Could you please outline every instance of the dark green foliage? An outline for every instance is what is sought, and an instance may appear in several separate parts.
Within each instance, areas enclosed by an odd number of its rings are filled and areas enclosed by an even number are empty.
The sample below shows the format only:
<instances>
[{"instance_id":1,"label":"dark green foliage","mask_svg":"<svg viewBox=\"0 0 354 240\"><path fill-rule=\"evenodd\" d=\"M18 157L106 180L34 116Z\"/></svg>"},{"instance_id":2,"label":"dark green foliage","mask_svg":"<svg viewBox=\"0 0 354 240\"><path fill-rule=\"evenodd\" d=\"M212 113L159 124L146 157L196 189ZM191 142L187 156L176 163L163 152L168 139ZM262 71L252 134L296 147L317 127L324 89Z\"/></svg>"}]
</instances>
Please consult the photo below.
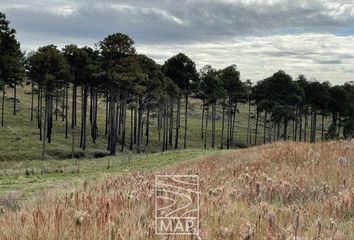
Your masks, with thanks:
<instances>
[{"instance_id":1,"label":"dark green foliage","mask_svg":"<svg viewBox=\"0 0 354 240\"><path fill-rule=\"evenodd\" d=\"M245 90L246 90L243 84L240 79L240 73L237 69L236 65L232 65L228 67L227 67L221 71L220 77L223 85L223 87L226 91L228 96L232 101L236 101L241 98L245 96Z\"/></svg>"},{"instance_id":2,"label":"dark green foliage","mask_svg":"<svg viewBox=\"0 0 354 240\"><path fill-rule=\"evenodd\" d=\"M338 139L337 127L333 124L331 124L328 129L325 135L326 140L334 140Z\"/></svg>"},{"instance_id":3,"label":"dark green foliage","mask_svg":"<svg viewBox=\"0 0 354 240\"><path fill-rule=\"evenodd\" d=\"M210 66L205 66L202 70L200 75L201 79L200 86L200 96L203 100L204 98L208 104L211 103L216 103L217 101L218 100L226 95L226 89L223 88L223 83L220 78L218 72Z\"/></svg>"},{"instance_id":4,"label":"dark green foliage","mask_svg":"<svg viewBox=\"0 0 354 240\"><path fill-rule=\"evenodd\" d=\"M31 80L38 85L39 99L44 99L44 106L45 104L44 114L42 114L42 100L39 100L40 103L38 109L39 112L38 117L38 126L40 130L40 136L43 141L43 143L41 159L44 161L46 153L46 142L50 143L52 138L53 116L53 100L55 97L55 89L57 89L62 79L65 79L68 75L69 71L69 67L64 57L58 49L53 45L49 45L40 48L28 58L28 74ZM44 116L43 133L43 137L42 134L42 115Z\"/></svg>"},{"instance_id":5,"label":"dark green foliage","mask_svg":"<svg viewBox=\"0 0 354 240\"><path fill-rule=\"evenodd\" d=\"M107 101L109 101L109 111L107 108L107 120L106 124L110 123L109 127L108 142L108 148L111 155L116 155L116 144L118 140L117 135L118 124L122 123L118 121L119 115L118 108L120 100L123 96L125 102L127 97L124 93L127 91L131 90L134 85L134 80L139 79L139 65L135 54L134 41L129 36L119 33L118 33L107 36L104 40L99 43L102 59L102 68L101 79L103 79L107 94Z\"/></svg>"},{"instance_id":6,"label":"dark green foliage","mask_svg":"<svg viewBox=\"0 0 354 240\"><path fill-rule=\"evenodd\" d=\"M28 58L29 64L29 77L42 87L44 87L48 94L51 94L54 89L56 82L67 77L69 68L63 56L56 46L52 45L50 45L39 48L38 51L33 54Z\"/></svg>"},{"instance_id":7,"label":"dark green foliage","mask_svg":"<svg viewBox=\"0 0 354 240\"><path fill-rule=\"evenodd\" d=\"M187 127L188 119L188 108L189 104L188 99L190 93L193 92L195 93L198 92L199 81L199 77L197 72L195 63L188 57L182 53L177 54L179 55L174 56L166 61L162 67L162 70L165 75L170 78L176 83L180 90L184 92L185 101L184 126L184 150L187 146L187 133L188 125ZM178 108L177 119L175 147L177 150L178 146L178 136L180 112L180 97L178 97L177 109Z\"/></svg>"},{"instance_id":8,"label":"dark green foliage","mask_svg":"<svg viewBox=\"0 0 354 240\"><path fill-rule=\"evenodd\" d=\"M263 110L272 112L273 117L280 119L281 118L290 119L294 117L294 112L295 106L300 105L304 97L304 93L297 83L293 81L291 77L283 71L279 71L271 77L257 83L254 89L254 97L259 110Z\"/></svg>"},{"instance_id":9,"label":"dark green foliage","mask_svg":"<svg viewBox=\"0 0 354 240\"><path fill-rule=\"evenodd\" d=\"M333 124L337 126L338 121L348 113L349 106L347 93L343 86L333 86L330 90L330 96L331 96L329 104L329 110L332 114L333 118Z\"/></svg>"},{"instance_id":10,"label":"dark green foliage","mask_svg":"<svg viewBox=\"0 0 354 240\"><path fill-rule=\"evenodd\" d=\"M309 104L310 104L320 110L326 110L331 99L330 94L330 87L329 83L322 83L315 81L309 83L307 89L306 87L307 92L307 96L306 98Z\"/></svg>"},{"instance_id":11,"label":"dark green foliage","mask_svg":"<svg viewBox=\"0 0 354 240\"><path fill-rule=\"evenodd\" d=\"M352 116L345 124L343 130L343 136L347 139L353 138L354 136L354 116Z\"/></svg>"},{"instance_id":12,"label":"dark green foliage","mask_svg":"<svg viewBox=\"0 0 354 240\"><path fill-rule=\"evenodd\" d=\"M195 91L198 85L198 74L196 70L196 65L189 57L182 53L180 53L166 61L162 67L162 70L165 75L173 80L177 84L180 89L185 91L190 90Z\"/></svg>"},{"instance_id":13,"label":"dark green foliage","mask_svg":"<svg viewBox=\"0 0 354 240\"><path fill-rule=\"evenodd\" d=\"M24 79L24 73L25 75L24 66L24 58L23 54L20 49L20 43L16 39L15 35L16 31L9 26L10 22L6 19L6 15L0 12L0 77L2 84L2 86L6 85L10 87L14 87L14 86L22 83Z\"/></svg>"},{"instance_id":14,"label":"dark green foliage","mask_svg":"<svg viewBox=\"0 0 354 240\"><path fill-rule=\"evenodd\" d=\"M137 77L134 83L133 92L138 96L144 99L143 102L145 104L151 104L154 102L158 101L162 93L163 87L165 84L165 77L161 71L160 67L151 59L143 55L139 55L135 58L137 58L138 68L136 69Z\"/></svg>"}]
</instances>

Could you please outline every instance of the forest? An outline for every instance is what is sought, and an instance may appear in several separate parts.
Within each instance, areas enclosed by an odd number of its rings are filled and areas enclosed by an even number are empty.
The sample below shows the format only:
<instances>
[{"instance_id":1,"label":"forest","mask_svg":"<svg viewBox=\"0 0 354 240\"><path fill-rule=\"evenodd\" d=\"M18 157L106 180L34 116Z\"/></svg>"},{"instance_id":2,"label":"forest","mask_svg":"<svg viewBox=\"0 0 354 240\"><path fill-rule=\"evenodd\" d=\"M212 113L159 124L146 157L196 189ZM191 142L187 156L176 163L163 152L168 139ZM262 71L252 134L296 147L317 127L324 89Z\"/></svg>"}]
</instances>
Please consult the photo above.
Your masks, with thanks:
<instances>
[{"instance_id":1,"label":"forest","mask_svg":"<svg viewBox=\"0 0 354 240\"><path fill-rule=\"evenodd\" d=\"M5 14L0 13L0 89L2 93L1 110L1 127L6 126L5 108L11 107L14 116L18 113L17 105L19 100L17 94L19 88L25 86L30 89L30 107L28 117L37 131L38 139L41 143L41 159L45 160L47 147L53 140L53 122L61 121L66 137L71 143L71 158L76 157L78 149L85 151L88 141L95 143L99 137L107 140L106 149L100 149L112 155L128 150L138 154L144 152L153 134L158 140L155 151L163 151L188 148L188 139L190 108L190 100L198 101L201 118L198 120L200 140L205 148L214 148L227 149L240 146L235 138L235 131L240 111L246 111L247 117L242 119L245 129L246 142L241 146L249 146L281 140L313 142L354 137L354 82L333 86L328 82L309 80L303 74L294 78L285 72L280 70L269 77L253 82L242 76L235 63L223 69L216 69L209 65L197 70L195 62L184 53L180 53L166 60L163 65L157 64L153 59L138 53L134 46L134 40L122 33L111 34L92 47L69 44L61 49L53 45L42 46L35 51L25 53L21 51L20 44L17 40L15 29L11 28ZM11 96L11 106L7 106L6 96ZM98 118L104 119L104 124L99 124ZM99 111L100 106L104 109L103 113Z\"/></svg>"}]
</instances>

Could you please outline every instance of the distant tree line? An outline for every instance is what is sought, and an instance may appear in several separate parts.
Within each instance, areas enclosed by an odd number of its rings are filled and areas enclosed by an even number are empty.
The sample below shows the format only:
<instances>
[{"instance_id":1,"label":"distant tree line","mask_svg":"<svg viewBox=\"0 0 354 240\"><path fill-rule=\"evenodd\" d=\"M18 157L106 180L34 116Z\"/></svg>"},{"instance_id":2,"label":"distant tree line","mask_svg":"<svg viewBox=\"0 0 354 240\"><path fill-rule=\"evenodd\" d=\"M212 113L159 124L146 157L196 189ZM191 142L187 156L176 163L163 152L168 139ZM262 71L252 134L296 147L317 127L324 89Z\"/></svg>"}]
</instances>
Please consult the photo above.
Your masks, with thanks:
<instances>
[{"instance_id":1,"label":"distant tree line","mask_svg":"<svg viewBox=\"0 0 354 240\"><path fill-rule=\"evenodd\" d=\"M208 144L211 139L211 148L230 148L235 142L235 134L240 103L248 106L247 123L247 145L251 145L281 140L307 141L314 142L319 138L316 130L321 125L320 140L338 139L342 133L346 139L354 136L354 84L350 82L340 86L332 86L327 82L308 81L303 74L294 79L283 71L278 71L270 77L253 84L249 80L242 82L236 64L220 70L215 69L211 66L205 66L198 73L195 63L183 53L173 56L161 66L146 56L137 53L134 47L134 42L129 36L119 33L110 35L98 43L95 48L67 45L62 50L53 45L44 46L33 52L26 54L21 52L19 43L15 37L15 30L9 27L5 14L0 13L0 89L2 93L1 123L4 127L4 109L6 89L13 89L13 114L16 115L17 87L24 84L25 79L31 83L31 100L30 121L36 121L42 146L42 159L46 158L46 145L52 141L53 121L62 120L65 124L65 138L71 138L71 150L73 158L78 144L85 151L89 138L94 144L99 136L98 115L98 103L103 102L105 106L105 115L104 136L107 140L107 149L111 156L128 148L141 154L144 145L149 145L151 131L150 122L156 119L158 142L162 152L171 149L188 148L188 133L189 100L191 96L201 99L200 137L204 142L204 148L209 148ZM221 121L221 136L217 140L216 121ZM331 118L330 128L325 129L326 118ZM81 139L74 139L78 132ZM251 118L255 125L251 127ZM216 116L221 113L221 120ZM128 143L126 135L130 135Z\"/></svg>"}]
</instances>

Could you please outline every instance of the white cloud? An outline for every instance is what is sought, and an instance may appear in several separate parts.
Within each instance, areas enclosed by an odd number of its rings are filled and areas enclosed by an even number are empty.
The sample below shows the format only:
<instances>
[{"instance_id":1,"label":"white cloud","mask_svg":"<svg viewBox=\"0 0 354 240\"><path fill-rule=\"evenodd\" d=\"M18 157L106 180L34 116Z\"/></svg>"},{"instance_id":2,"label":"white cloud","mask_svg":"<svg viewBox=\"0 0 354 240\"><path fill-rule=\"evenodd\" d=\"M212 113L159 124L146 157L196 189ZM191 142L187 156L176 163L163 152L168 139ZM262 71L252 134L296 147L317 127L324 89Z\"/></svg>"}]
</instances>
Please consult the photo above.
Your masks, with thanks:
<instances>
[{"instance_id":1,"label":"white cloud","mask_svg":"<svg viewBox=\"0 0 354 240\"><path fill-rule=\"evenodd\" d=\"M232 64L236 64L240 70L243 79L249 79L256 81L268 77L273 73L281 69L296 77L300 74L304 74L309 78L315 78L320 81L329 81L335 84L339 84L349 81L354 80L354 36L336 36L332 34L321 34L307 33L309 34L291 35L279 35L263 37L249 37L235 38L230 41L208 42L180 45L138 45L137 49L141 52L150 56L155 59L158 63L162 64L166 59L179 52L183 52L190 56L197 64L200 69L204 65L209 64L216 68L222 68Z\"/></svg>"}]
</instances>

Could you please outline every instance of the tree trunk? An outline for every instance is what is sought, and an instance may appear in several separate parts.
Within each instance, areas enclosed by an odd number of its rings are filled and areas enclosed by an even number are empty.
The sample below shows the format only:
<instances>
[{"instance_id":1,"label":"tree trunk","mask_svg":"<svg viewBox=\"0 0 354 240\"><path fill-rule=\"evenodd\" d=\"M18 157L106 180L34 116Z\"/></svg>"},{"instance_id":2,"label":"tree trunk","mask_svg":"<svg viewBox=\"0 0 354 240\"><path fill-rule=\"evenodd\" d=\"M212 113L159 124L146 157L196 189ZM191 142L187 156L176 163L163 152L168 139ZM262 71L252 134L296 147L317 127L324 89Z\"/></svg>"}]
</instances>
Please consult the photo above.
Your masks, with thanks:
<instances>
[{"instance_id":1,"label":"tree trunk","mask_svg":"<svg viewBox=\"0 0 354 240\"><path fill-rule=\"evenodd\" d=\"M37 119L38 123L39 135L40 141L42 141L42 92L41 88L39 88L38 97L38 105L37 116L38 114Z\"/></svg>"},{"instance_id":2,"label":"tree trunk","mask_svg":"<svg viewBox=\"0 0 354 240\"><path fill-rule=\"evenodd\" d=\"M80 129L80 148L84 147L83 146L83 136L84 132L83 128L84 120L83 121L84 117L84 87L82 84L81 89L81 119L80 126L81 124Z\"/></svg>"},{"instance_id":3,"label":"tree trunk","mask_svg":"<svg viewBox=\"0 0 354 240\"><path fill-rule=\"evenodd\" d=\"M72 131L72 158L74 158L75 144L75 138L76 120L76 103L77 87L75 83L74 83L73 87L72 104L72 127L71 125Z\"/></svg>"},{"instance_id":4,"label":"tree trunk","mask_svg":"<svg viewBox=\"0 0 354 240\"><path fill-rule=\"evenodd\" d=\"M171 95L170 100L170 115L169 132L169 137L168 142L169 140L169 146L172 147L173 137L173 120L174 104L174 99Z\"/></svg>"},{"instance_id":5,"label":"tree trunk","mask_svg":"<svg viewBox=\"0 0 354 240\"><path fill-rule=\"evenodd\" d=\"M204 149L207 149L207 133L208 129L209 115L209 105L207 105L206 113L206 117L205 121L206 121L205 127L204 140Z\"/></svg>"},{"instance_id":6,"label":"tree trunk","mask_svg":"<svg viewBox=\"0 0 354 240\"><path fill-rule=\"evenodd\" d=\"M53 97L52 92L48 97L49 108L48 111L49 117L48 115L47 130L47 135L48 143L51 143L52 135L52 127L53 123L52 125L53 119Z\"/></svg>"},{"instance_id":7,"label":"tree trunk","mask_svg":"<svg viewBox=\"0 0 354 240\"><path fill-rule=\"evenodd\" d=\"M223 103L222 108L222 122L221 137L221 147L219 148L223 149L224 147L224 128L225 122L224 124L225 116L225 107Z\"/></svg>"},{"instance_id":8,"label":"tree trunk","mask_svg":"<svg viewBox=\"0 0 354 240\"><path fill-rule=\"evenodd\" d=\"M116 102L116 97L112 95L115 94L111 92L111 94L109 106L109 128L108 139L110 155L112 156L116 154L116 133L115 120Z\"/></svg>"},{"instance_id":9,"label":"tree trunk","mask_svg":"<svg viewBox=\"0 0 354 240\"><path fill-rule=\"evenodd\" d=\"M162 119L163 133L162 149L163 153L166 149L166 143L165 145L166 139L166 122L167 124L166 117L166 107L165 105L167 104L163 103L163 110L162 117L163 121Z\"/></svg>"},{"instance_id":10,"label":"tree trunk","mask_svg":"<svg viewBox=\"0 0 354 240\"><path fill-rule=\"evenodd\" d=\"M161 127L162 123L161 112L161 107L159 103L158 108L157 126L158 132L158 144L160 147L161 141L161 129L162 125Z\"/></svg>"},{"instance_id":11,"label":"tree trunk","mask_svg":"<svg viewBox=\"0 0 354 240\"><path fill-rule=\"evenodd\" d=\"M121 152L125 151L124 150L125 144L126 126L126 115L127 111L126 106L126 100L124 100L123 103L123 112L122 121L123 119L122 126L122 135Z\"/></svg>"},{"instance_id":12,"label":"tree trunk","mask_svg":"<svg viewBox=\"0 0 354 240\"><path fill-rule=\"evenodd\" d=\"M259 111L260 110L256 109L256 122L255 131L255 135L254 144L257 145L258 132L259 118ZM256 108L258 108L257 106Z\"/></svg>"},{"instance_id":13,"label":"tree trunk","mask_svg":"<svg viewBox=\"0 0 354 240\"><path fill-rule=\"evenodd\" d=\"M317 120L317 109L315 106L313 114L313 137L312 139L314 144L316 141L316 136Z\"/></svg>"},{"instance_id":14,"label":"tree trunk","mask_svg":"<svg viewBox=\"0 0 354 240\"><path fill-rule=\"evenodd\" d=\"M247 137L246 139L247 145L250 144L250 123L251 111L250 96L248 96L248 112L247 127Z\"/></svg>"},{"instance_id":15,"label":"tree trunk","mask_svg":"<svg viewBox=\"0 0 354 240\"><path fill-rule=\"evenodd\" d=\"M235 103L232 116L232 127L230 139L231 139L230 141L232 145L234 143L234 139L236 126L236 122L237 110L237 103Z\"/></svg>"},{"instance_id":16,"label":"tree trunk","mask_svg":"<svg viewBox=\"0 0 354 240\"><path fill-rule=\"evenodd\" d=\"M167 152L168 149L168 140L169 124L169 111L168 102L166 102L165 105L165 120L164 133L165 135L164 148Z\"/></svg>"},{"instance_id":17,"label":"tree trunk","mask_svg":"<svg viewBox=\"0 0 354 240\"><path fill-rule=\"evenodd\" d=\"M93 122L93 116L94 100L94 91L92 87L90 89L90 101L89 116L89 121L92 128Z\"/></svg>"},{"instance_id":18,"label":"tree trunk","mask_svg":"<svg viewBox=\"0 0 354 240\"><path fill-rule=\"evenodd\" d=\"M67 140L68 136L68 85L65 85L65 137Z\"/></svg>"},{"instance_id":19,"label":"tree trunk","mask_svg":"<svg viewBox=\"0 0 354 240\"><path fill-rule=\"evenodd\" d=\"M2 96L2 104L1 117L2 115L1 120L1 124L3 128L4 124L4 110L5 96L5 86L3 87Z\"/></svg>"},{"instance_id":20,"label":"tree trunk","mask_svg":"<svg viewBox=\"0 0 354 240\"><path fill-rule=\"evenodd\" d=\"M294 141L297 141L297 136L298 128L298 124L299 120L298 122L299 118L298 119L299 112L297 108L296 111L296 117L295 122L294 137Z\"/></svg>"},{"instance_id":21,"label":"tree trunk","mask_svg":"<svg viewBox=\"0 0 354 240\"><path fill-rule=\"evenodd\" d=\"M147 111L146 126L146 146L150 145L149 144L149 129L150 125L149 127L150 123L150 110L148 107ZM170 137L169 139L170 143L170 147L172 144L172 128L170 128ZM169 123L172 124L172 122ZM173 112L173 107L172 110Z\"/></svg>"},{"instance_id":22,"label":"tree trunk","mask_svg":"<svg viewBox=\"0 0 354 240\"><path fill-rule=\"evenodd\" d=\"M59 88L57 83L56 87L56 91L55 102L55 119L57 122L58 118L58 110L59 112L58 107L59 92Z\"/></svg>"},{"instance_id":23,"label":"tree trunk","mask_svg":"<svg viewBox=\"0 0 354 240\"><path fill-rule=\"evenodd\" d=\"M292 139L294 142L295 128L295 122L293 119L291 123L292 123L291 131L292 129L291 135L292 133Z\"/></svg>"},{"instance_id":24,"label":"tree trunk","mask_svg":"<svg viewBox=\"0 0 354 240\"><path fill-rule=\"evenodd\" d=\"M324 112L322 112L322 117L321 132L321 140L323 143L324 139L324 121L325 119Z\"/></svg>"},{"instance_id":25,"label":"tree trunk","mask_svg":"<svg viewBox=\"0 0 354 240\"><path fill-rule=\"evenodd\" d=\"M107 136L108 132L109 116L109 103L108 94L106 91L106 98L105 111L106 109L105 114L105 136Z\"/></svg>"},{"instance_id":26,"label":"tree trunk","mask_svg":"<svg viewBox=\"0 0 354 240\"><path fill-rule=\"evenodd\" d=\"M130 143L129 148L132 152L133 148L133 115L134 111L132 106L131 108L131 112L130 116L131 114L130 125Z\"/></svg>"},{"instance_id":27,"label":"tree trunk","mask_svg":"<svg viewBox=\"0 0 354 240\"><path fill-rule=\"evenodd\" d=\"M180 96L178 96L177 101L177 111L176 122L176 126L175 143L175 149L178 149L179 140L179 136L180 120L180 108L181 110L180 104L181 106Z\"/></svg>"},{"instance_id":28,"label":"tree trunk","mask_svg":"<svg viewBox=\"0 0 354 240\"><path fill-rule=\"evenodd\" d=\"M121 139L122 127L122 118L123 112L122 101L120 101L119 106L119 114L118 129L118 135Z\"/></svg>"},{"instance_id":29,"label":"tree trunk","mask_svg":"<svg viewBox=\"0 0 354 240\"><path fill-rule=\"evenodd\" d=\"M313 135L314 119L314 114L313 109L311 109L310 118L310 143L313 143Z\"/></svg>"},{"instance_id":30,"label":"tree trunk","mask_svg":"<svg viewBox=\"0 0 354 240\"><path fill-rule=\"evenodd\" d=\"M137 126L138 114L138 110L135 106L134 111L134 144L137 144Z\"/></svg>"},{"instance_id":31,"label":"tree trunk","mask_svg":"<svg viewBox=\"0 0 354 240\"><path fill-rule=\"evenodd\" d=\"M42 146L42 149L41 160L45 160L46 151L47 137L47 132L48 114L48 97L46 92L45 95L45 114L43 128Z\"/></svg>"},{"instance_id":32,"label":"tree trunk","mask_svg":"<svg viewBox=\"0 0 354 240\"><path fill-rule=\"evenodd\" d=\"M139 98L138 114L137 125L138 123L137 129L137 133L136 131L137 137L137 144L136 142L137 146L137 154L140 154L141 152L141 134L140 134L142 130L142 116L143 112L142 105L140 97Z\"/></svg>"},{"instance_id":33,"label":"tree trunk","mask_svg":"<svg viewBox=\"0 0 354 240\"><path fill-rule=\"evenodd\" d=\"M17 105L16 107L17 103L17 86L15 82L14 86L14 90L13 105L13 115L16 115Z\"/></svg>"},{"instance_id":34,"label":"tree trunk","mask_svg":"<svg viewBox=\"0 0 354 240\"><path fill-rule=\"evenodd\" d=\"M86 144L87 134L86 128L87 122L87 113L88 97L88 88L89 87L85 86L84 91L84 98L83 113L83 142L82 147L85 152L86 148Z\"/></svg>"},{"instance_id":35,"label":"tree trunk","mask_svg":"<svg viewBox=\"0 0 354 240\"><path fill-rule=\"evenodd\" d=\"M203 98L202 107L202 112L201 127L201 139L203 139L204 135L204 116L205 108L204 110L205 101Z\"/></svg>"},{"instance_id":36,"label":"tree trunk","mask_svg":"<svg viewBox=\"0 0 354 240\"><path fill-rule=\"evenodd\" d=\"M337 126L337 117L338 119L337 113L333 112L332 115L332 124L335 126Z\"/></svg>"},{"instance_id":37,"label":"tree trunk","mask_svg":"<svg viewBox=\"0 0 354 240\"><path fill-rule=\"evenodd\" d=\"M212 106L212 148L215 148L215 137L216 133L215 133L216 117L216 103L213 103Z\"/></svg>"},{"instance_id":38,"label":"tree trunk","mask_svg":"<svg viewBox=\"0 0 354 240\"><path fill-rule=\"evenodd\" d=\"M91 93L91 121L90 119L91 125L91 136L94 144L96 143L97 133L97 109L98 105L97 101L98 101L97 97L97 93L94 88L93 90L92 88Z\"/></svg>"},{"instance_id":39,"label":"tree trunk","mask_svg":"<svg viewBox=\"0 0 354 240\"><path fill-rule=\"evenodd\" d=\"M62 96L62 100L61 105L62 113L61 111L62 122L66 121L65 120L65 110L66 104L65 106L66 96L66 87L67 89L66 82L63 86L63 90L61 94Z\"/></svg>"},{"instance_id":40,"label":"tree trunk","mask_svg":"<svg viewBox=\"0 0 354 240\"><path fill-rule=\"evenodd\" d=\"M302 109L300 109L299 116L299 140L301 143L302 139L302 117L303 119L302 113Z\"/></svg>"},{"instance_id":41,"label":"tree trunk","mask_svg":"<svg viewBox=\"0 0 354 240\"><path fill-rule=\"evenodd\" d=\"M34 105L34 83L32 79L31 82L31 110L30 121L33 121Z\"/></svg>"},{"instance_id":42,"label":"tree trunk","mask_svg":"<svg viewBox=\"0 0 354 240\"><path fill-rule=\"evenodd\" d=\"M188 115L188 99L189 91L188 87L187 87L185 99L185 118L184 139L184 149L186 149L187 145L187 131Z\"/></svg>"},{"instance_id":43,"label":"tree trunk","mask_svg":"<svg viewBox=\"0 0 354 240\"><path fill-rule=\"evenodd\" d=\"M231 148L230 147L230 143L231 127L230 120L231 122L231 99L229 96L228 111L228 116L227 131L227 149Z\"/></svg>"},{"instance_id":44,"label":"tree trunk","mask_svg":"<svg viewBox=\"0 0 354 240\"><path fill-rule=\"evenodd\" d=\"M305 118L304 133L304 142L308 141L307 140L307 135L308 121L308 115L309 114L305 113Z\"/></svg>"},{"instance_id":45,"label":"tree trunk","mask_svg":"<svg viewBox=\"0 0 354 240\"><path fill-rule=\"evenodd\" d=\"M118 140L120 136L119 137L119 132L118 127L119 129L119 125L120 119L119 121L120 115L120 101L121 100L117 99L115 113L115 131L116 141L118 141Z\"/></svg>"},{"instance_id":46,"label":"tree trunk","mask_svg":"<svg viewBox=\"0 0 354 240\"><path fill-rule=\"evenodd\" d=\"M272 111L270 111L269 114L269 122L268 137L268 142L271 143L272 141L271 135L272 133Z\"/></svg>"},{"instance_id":47,"label":"tree trunk","mask_svg":"<svg viewBox=\"0 0 354 240\"><path fill-rule=\"evenodd\" d=\"M281 124L281 120L277 120L277 138L278 142L280 139L280 132Z\"/></svg>"},{"instance_id":48,"label":"tree trunk","mask_svg":"<svg viewBox=\"0 0 354 240\"><path fill-rule=\"evenodd\" d=\"M288 120L285 116L284 121L284 141L287 141L288 139L287 132L288 124Z\"/></svg>"},{"instance_id":49,"label":"tree trunk","mask_svg":"<svg viewBox=\"0 0 354 240\"><path fill-rule=\"evenodd\" d=\"M95 143L94 130L94 121L95 101L95 92L93 88L94 87L91 87L90 92L90 108L89 115L90 129L91 136L93 143Z\"/></svg>"},{"instance_id":50,"label":"tree trunk","mask_svg":"<svg viewBox=\"0 0 354 240\"><path fill-rule=\"evenodd\" d=\"M264 125L263 138L264 145L266 142L266 136L267 130L266 132L267 128L267 118L268 114L267 110L265 110L264 121Z\"/></svg>"}]
</instances>

